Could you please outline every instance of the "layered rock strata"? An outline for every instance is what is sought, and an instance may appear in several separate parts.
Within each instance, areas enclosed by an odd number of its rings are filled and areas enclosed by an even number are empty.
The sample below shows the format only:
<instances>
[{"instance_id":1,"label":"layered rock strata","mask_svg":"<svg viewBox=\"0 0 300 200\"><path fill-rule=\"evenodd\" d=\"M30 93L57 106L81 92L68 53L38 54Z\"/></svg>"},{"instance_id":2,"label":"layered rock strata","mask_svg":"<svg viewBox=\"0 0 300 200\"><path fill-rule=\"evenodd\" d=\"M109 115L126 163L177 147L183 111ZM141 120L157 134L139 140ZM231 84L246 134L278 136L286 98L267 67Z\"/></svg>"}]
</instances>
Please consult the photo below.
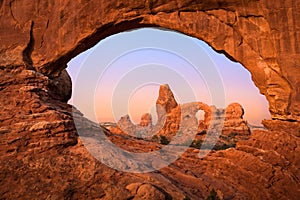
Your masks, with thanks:
<instances>
[{"instance_id":1,"label":"layered rock strata","mask_svg":"<svg viewBox=\"0 0 300 200\"><path fill-rule=\"evenodd\" d=\"M299 2L290 0L282 1L269 1L255 0L245 1L235 0L201 1L100 1L57 1L1 0L0 5L0 134L0 196L4 199L152 199L159 198L172 199L205 199L211 190L215 190L221 199L299 199L300 105L300 81L299 18ZM70 59L93 46L102 39L118 32L146 26L160 27L178 31L203 40L217 51L224 54L233 61L237 61L250 71L254 82L269 103L272 120L263 121L268 130L254 130L249 140L237 142L236 147L213 153L199 160L197 149L191 149L174 163L156 172L143 174L134 174L117 171L106 166L91 156L77 134L78 130L85 130L87 136L104 131L97 125L87 120L74 108L66 103L70 95L70 83L67 77L60 78ZM152 151L162 147L157 144L105 132L111 140L122 148L135 152ZM75 128L74 121L76 117L82 124Z\"/></svg>"}]
</instances>

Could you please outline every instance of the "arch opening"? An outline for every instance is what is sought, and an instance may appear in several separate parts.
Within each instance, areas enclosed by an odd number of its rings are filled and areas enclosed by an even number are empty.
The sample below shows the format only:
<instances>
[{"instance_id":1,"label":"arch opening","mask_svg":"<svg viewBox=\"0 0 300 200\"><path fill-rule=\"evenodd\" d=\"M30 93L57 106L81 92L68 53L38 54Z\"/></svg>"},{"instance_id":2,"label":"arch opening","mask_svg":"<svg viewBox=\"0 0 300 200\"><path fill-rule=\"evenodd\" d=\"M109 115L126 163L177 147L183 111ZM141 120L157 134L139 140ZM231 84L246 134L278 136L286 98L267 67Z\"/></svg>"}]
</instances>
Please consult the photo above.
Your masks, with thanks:
<instances>
[{"instance_id":1,"label":"arch opening","mask_svg":"<svg viewBox=\"0 0 300 200\"><path fill-rule=\"evenodd\" d=\"M261 125L261 120L270 118L270 114L268 110L268 103L265 97L259 93L259 91L251 79L251 74L241 64L232 61L223 55L217 53L207 44L200 40L171 30L152 28L141 28L115 34L100 41L97 45L74 58L69 62L67 70L71 76L73 84L75 82L77 74L79 73L80 67L88 58L92 51L100 51L97 53L108 54L113 52L117 45L125 46L135 41L132 39L139 40L147 40L148 36L148 42L155 39L150 36L155 32L158 36L160 33L174 35L180 37L188 37L203 49L213 61L221 75L225 87L226 101L226 106L234 102L240 103L245 108L245 114L244 118L251 124L257 125ZM162 83L154 82L152 88L143 87L139 89L138 96L134 96L130 101L124 102L131 107L130 112L122 113L124 114L129 113L134 122L136 123L140 120L139 117L144 113L156 114L153 108L154 100L157 99L159 84L164 84ZM160 53L147 49L149 51L131 52L127 55L122 55L121 61L130 64L135 58L142 60L152 56L157 57ZM201 82L198 86L196 80L191 88L196 91L196 97L197 101L202 101L211 106L211 101L207 95L209 95L209 90L204 96L201 90ZM100 122L111 121L117 121L121 116L114 117L107 108L102 108L101 116L94 121ZM176 88L174 94L181 103L191 102L191 98L187 98L181 93L178 98L176 91L180 91L180 86L172 86L172 87ZM85 113L85 109L92 105L86 105L80 106L76 105L87 117L91 113ZM107 90L103 91L102 95L105 95L105 91L107 92L114 89L107 85ZM190 52L193 56L197 56L196 52ZM109 84L109 78L108 78L106 83L102 82L101 84ZM148 74L142 74L141 78L146 77ZM134 107L139 107L138 111L134 111ZM143 95L148 96L144 101L143 99ZM106 49L99 50L104 45ZM121 72L115 68L116 72L120 74ZM182 66L174 66L180 68L185 68ZM168 60L173 58L169 55ZM71 98L70 103L72 104L73 100ZM123 39L127 37L127 41ZM163 56L167 56L166 52ZM114 79L112 75L110 79ZM76 87L76 83L73 88Z\"/></svg>"}]
</instances>

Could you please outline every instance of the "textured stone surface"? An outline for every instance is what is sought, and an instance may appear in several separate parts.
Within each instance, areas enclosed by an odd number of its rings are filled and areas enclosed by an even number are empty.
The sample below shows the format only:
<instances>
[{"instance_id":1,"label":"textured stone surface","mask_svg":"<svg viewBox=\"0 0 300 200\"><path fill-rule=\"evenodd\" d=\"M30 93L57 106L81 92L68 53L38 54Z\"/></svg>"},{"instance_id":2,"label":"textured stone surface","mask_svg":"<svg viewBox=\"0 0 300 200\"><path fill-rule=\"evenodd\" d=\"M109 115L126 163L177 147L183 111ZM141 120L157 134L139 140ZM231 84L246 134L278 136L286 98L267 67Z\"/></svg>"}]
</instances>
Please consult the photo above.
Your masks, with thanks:
<instances>
[{"instance_id":1,"label":"textured stone surface","mask_svg":"<svg viewBox=\"0 0 300 200\"><path fill-rule=\"evenodd\" d=\"M233 103L229 105L228 106L225 111L225 116L227 120L236 119L242 119L244 114L244 110L242 106L240 104L236 103Z\"/></svg>"},{"instance_id":2,"label":"textured stone surface","mask_svg":"<svg viewBox=\"0 0 300 200\"><path fill-rule=\"evenodd\" d=\"M132 194L136 196L132 199L138 200L139 199L146 199L153 200L162 199L166 199L166 196L160 191L152 185L150 184L136 183L134 183L127 186L126 187L131 193Z\"/></svg>"},{"instance_id":3,"label":"textured stone surface","mask_svg":"<svg viewBox=\"0 0 300 200\"><path fill-rule=\"evenodd\" d=\"M137 137L141 137L149 139L155 135L162 135L171 140L173 136L174 136L180 132L185 134L184 135L181 142L193 139L196 133L197 135L194 142L198 141L198 145L207 137L207 133L212 132L220 132L220 137L217 146L227 145L227 147L234 145L239 140L245 140L249 138L250 134L250 129L245 120L243 120L244 111L242 106L237 103L232 103L225 109L218 109L214 106L209 106L201 102L193 102L180 105L176 102L172 91L169 86L166 84L160 86L158 98L156 102L158 120L156 124L152 126L152 116L148 113L142 115L140 124L136 125L131 122L129 115L122 117L118 122L116 127L107 126L111 133L129 135ZM197 120L196 114L200 110L204 110L204 120Z\"/></svg>"},{"instance_id":4,"label":"textured stone surface","mask_svg":"<svg viewBox=\"0 0 300 200\"><path fill-rule=\"evenodd\" d=\"M19 67L13 70L5 69L0 71L0 96L5 98L1 99L0 122L0 152L1 156L0 163L0 196L4 199L95 199L99 198L104 199L129 199L134 196L125 188L128 184L136 182L142 182L147 185L151 182L149 175L136 176L133 174L119 172L106 166L92 157L78 137L77 132L84 129L87 134L92 134L103 130L94 123L82 117L82 114L73 107L63 102L60 96L51 92L54 89L52 84L53 80L37 72ZM145 147L145 143L133 145L128 141L126 146L138 147L141 149ZM157 187L162 188L161 191L167 190L163 193L168 194L167 184L163 185L156 183ZM75 127L73 119L77 117L80 124ZM147 195L142 190L135 195ZM149 144L147 149L156 148L156 146ZM175 194L180 196L182 191ZM66 83L62 80L61 85ZM123 143L121 139L117 139Z\"/></svg>"},{"instance_id":5,"label":"textured stone surface","mask_svg":"<svg viewBox=\"0 0 300 200\"><path fill-rule=\"evenodd\" d=\"M18 66L24 64L48 75L55 76L66 67L66 63L77 54L95 45L99 40L118 32L135 28L149 26L156 26L175 30L196 37L205 41L217 51L223 53L232 60L240 62L251 72L253 80L262 93L266 96L270 106L270 110L273 118L299 120L300 108L300 72L299 68L300 62L299 56L300 50L298 45L299 41L299 9L300 5L298 1L291 0L271 2L260 0L239 1L235 0L192 1L188 0L174 1L124 1L120 0L108 1L58 1L52 2L44 1L14 0L16 1L3 0L0 7L1 35L0 50L1 54L0 61L2 67Z\"/></svg>"},{"instance_id":6,"label":"textured stone surface","mask_svg":"<svg viewBox=\"0 0 300 200\"><path fill-rule=\"evenodd\" d=\"M162 116L167 114L171 112L172 109L176 108L178 104L177 103L173 94L168 84L163 84L165 85L161 85L159 89L159 95L157 100L156 103L158 118L163 118Z\"/></svg>"},{"instance_id":7,"label":"textured stone surface","mask_svg":"<svg viewBox=\"0 0 300 200\"><path fill-rule=\"evenodd\" d=\"M139 125L143 127L147 127L152 126L152 117L150 113L146 113L141 116L141 120Z\"/></svg>"},{"instance_id":8,"label":"textured stone surface","mask_svg":"<svg viewBox=\"0 0 300 200\"><path fill-rule=\"evenodd\" d=\"M264 121L265 126L275 128L270 131L254 131L249 140L237 142L237 149L229 149L210 154L202 159L198 157L199 150L189 149L174 163L156 172L141 174L128 173L117 171L108 167L95 159L89 152L76 133L84 131L86 140L104 131L109 139L122 149L133 152L152 152L161 148L160 144L109 133L102 129L96 124L84 118L81 113L71 106L63 102L61 97L53 91L52 79L38 72L19 67L15 69L1 69L0 92L1 100L0 157L0 194L3 199L108 199L151 199L164 198L183 199L187 196L191 199L205 199L212 189L216 190L219 196L224 199L299 199L300 162L299 155L300 150L299 123L276 120ZM191 111L195 114L199 104L192 104L182 108L184 113ZM112 152L105 152L110 159L117 155ZM122 164L131 165L130 161L122 160ZM75 128L73 118L80 122ZM195 109L190 108L194 105Z\"/></svg>"},{"instance_id":9,"label":"textured stone surface","mask_svg":"<svg viewBox=\"0 0 300 200\"><path fill-rule=\"evenodd\" d=\"M186 196L192 199L205 199L213 187L221 199L299 199L300 162L299 158L300 146L300 91L299 68L300 62L299 37L299 1L229 0L195 1L188 0L176 1L124 1L120 0L108 1L57 1L1 0L0 5L0 171L0 196L4 199L128 199L139 198L151 190L155 195L182 199ZM172 29L203 40L217 51L225 54L228 58L241 63L251 72L253 80L260 90L268 99L272 116L275 120L263 121L268 130L254 130L249 140L238 142L236 148L212 153L204 158L200 159L195 149L190 149L174 163L156 172L145 174L132 174L113 170L92 157L78 137L76 128L84 129L90 135L104 131L95 124L84 118L80 112L65 103L69 97L71 84L63 70L70 59L94 45L105 37L122 31L145 26L155 26ZM161 148L159 144L107 133L108 138L122 148L135 152L149 152ZM127 186L135 183L141 183L134 194ZM79 127L74 126L73 118L78 118L81 123Z\"/></svg>"},{"instance_id":10,"label":"textured stone surface","mask_svg":"<svg viewBox=\"0 0 300 200\"><path fill-rule=\"evenodd\" d=\"M233 103L229 105L228 106L225 110L225 116L223 132L228 132L226 133L233 132L248 135L250 130L245 120L243 120L244 110L242 106L240 104L236 103Z\"/></svg>"},{"instance_id":11,"label":"textured stone surface","mask_svg":"<svg viewBox=\"0 0 300 200\"><path fill-rule=\"evenodd\" d=\"M130 115L126 115L122 117L121 117L117 124L117 126L120 130L126 134L130 134L129 135L135 132L136 128L135 124L133 124L129 116Z\"/></svg>"}]
</instances>

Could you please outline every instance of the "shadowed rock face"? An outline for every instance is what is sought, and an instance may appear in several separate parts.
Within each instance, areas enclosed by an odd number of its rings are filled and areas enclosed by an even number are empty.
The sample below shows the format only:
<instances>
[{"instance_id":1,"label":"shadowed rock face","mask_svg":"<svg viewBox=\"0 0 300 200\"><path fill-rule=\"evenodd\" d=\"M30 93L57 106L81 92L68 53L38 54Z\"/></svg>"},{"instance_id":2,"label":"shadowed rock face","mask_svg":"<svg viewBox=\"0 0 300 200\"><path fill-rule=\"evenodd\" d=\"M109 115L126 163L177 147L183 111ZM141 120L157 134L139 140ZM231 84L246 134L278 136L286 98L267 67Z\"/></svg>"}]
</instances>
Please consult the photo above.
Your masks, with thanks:
<instances>
[{"instance_id":1,"label":"shadowed rock face","mask_svg":"<svg viewBox=\"0 0 300 200\"><path fill-rule=\"evenodd\" d=\"M95 1L57 1L1 0L0 5L0 159L0 196L5 199L119 199L164 198L183 199L186 195L192 199L205 199L213 187L221 199L299 199L300 161L299 155L300 149L300 92L299 67L300 63L299 36L299 1L226 0L214 1L135 1L131 0ZM109 168L92 157L81 142L76 129L84 129L90 135L103 131L93 123L84 118L76 109L65 103L70 96L70 86L69 78L61 73L70 59L94 45L105 37L122 31L145 26L153 26L171 29L202 39L217 51L225 54L228 58L241 63L251 72L253 81L260 90L268 99L273 120L264 121L267 131L255 130L249 140L238 142L236 148L210 154L203 159L199 159L196 152L190 150L173 164L154 173L140 174L133 174L121 172ZM157 144L115 136L107 132L108 137L119 146L134 152L154 151L158 148ZM75 128L73 118L78 118L81 124Z\"/></svg>"}]
</instances>

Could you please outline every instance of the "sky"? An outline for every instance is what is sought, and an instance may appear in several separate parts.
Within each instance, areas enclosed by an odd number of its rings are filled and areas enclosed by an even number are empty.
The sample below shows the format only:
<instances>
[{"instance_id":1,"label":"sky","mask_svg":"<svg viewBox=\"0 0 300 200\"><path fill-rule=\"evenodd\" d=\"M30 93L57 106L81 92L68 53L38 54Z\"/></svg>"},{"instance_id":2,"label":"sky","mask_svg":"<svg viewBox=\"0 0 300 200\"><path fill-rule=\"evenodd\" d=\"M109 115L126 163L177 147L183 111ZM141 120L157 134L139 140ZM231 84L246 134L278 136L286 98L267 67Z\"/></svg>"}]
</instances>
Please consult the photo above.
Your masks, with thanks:
<instances>
[{"instance_id":1,"label":"sky","mask_svg":"<svg viewBox=\"0 0 300 200\"><path fill-rule=\"evenodd\" d=\"M263 119L270 119L267 102L265 96L261 95L251 79L251 74L241 64L232 62L223 55L216 52L204 42L177 32L151 28L143 28L115 34L102 40L95 46L72 59L68 64L67 70L71 77L73 85L73 94L69 103L74 105L88 118L94 121L105 122L109 121L116 122L124 115L129 114L133 122L138 123L142 114L149 112L155 117L155 104L161 84L168 84L173 92L177 102L181 104L189 102L201 101L210 105L215 105L220 108L224 108L231 103L236 102L240 103L245 111L244 117L249 123L259 125Z\"/></svg>"}]
</instances>

